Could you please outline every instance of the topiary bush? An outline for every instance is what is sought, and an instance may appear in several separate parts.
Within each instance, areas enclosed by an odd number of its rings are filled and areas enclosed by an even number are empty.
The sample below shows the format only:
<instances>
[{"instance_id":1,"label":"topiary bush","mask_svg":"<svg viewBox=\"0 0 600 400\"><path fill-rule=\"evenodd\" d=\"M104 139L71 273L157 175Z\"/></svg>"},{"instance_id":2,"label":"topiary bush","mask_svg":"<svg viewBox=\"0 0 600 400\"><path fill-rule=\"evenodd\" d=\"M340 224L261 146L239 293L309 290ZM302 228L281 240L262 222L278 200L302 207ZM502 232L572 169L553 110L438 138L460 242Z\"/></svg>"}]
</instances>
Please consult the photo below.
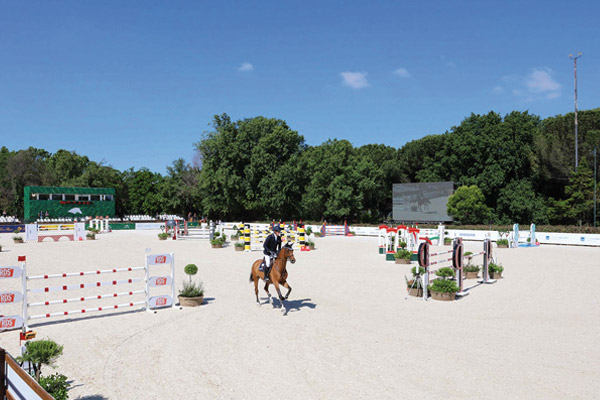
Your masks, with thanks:
<instances>
[{"instance_id":1,"label":"topiary bush","mask_svg":"<svg viewBox=\"0 0 600 400\"><path fill-rule=\"evenodd\" d=\"M38 382L42 388L56 400L68 400L68 391L71 385L67 380L67 376L57 373L52 375L46 376L41 376Z\"/></svg>"}]
</instances>

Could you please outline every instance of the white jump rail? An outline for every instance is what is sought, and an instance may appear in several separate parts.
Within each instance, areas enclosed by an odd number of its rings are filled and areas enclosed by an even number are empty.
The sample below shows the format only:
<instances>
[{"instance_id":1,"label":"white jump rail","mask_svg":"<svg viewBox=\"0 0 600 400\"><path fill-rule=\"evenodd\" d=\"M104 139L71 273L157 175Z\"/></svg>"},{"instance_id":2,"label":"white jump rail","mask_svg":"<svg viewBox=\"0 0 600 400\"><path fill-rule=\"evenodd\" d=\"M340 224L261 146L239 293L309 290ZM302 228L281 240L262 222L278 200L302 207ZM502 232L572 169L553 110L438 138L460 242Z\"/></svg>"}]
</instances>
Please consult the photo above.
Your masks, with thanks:
<instances>
[{"instance_id":1,"label":"white jump rail","mask_svg":"<svg viewBox=\"0 0 600 400\"><path fill-rule=\"evenodd\" d=\"M68 273L27 276L26 271L26 258L22 256L18 258L19 266L0 267L0 279L21 278L22 291L0 292L0 306L22 302L22 314L18 315L0 317L0 330L22 328L27 331L31 320L113 310L139 306L141 309L152 310L165 307L174 306L175 293L174 276L174 253L165 254L146 254L144 267L131 267ZM75 290L83 290L109 286L128 285L139 283L144 282L144 288L111 293L104 293L70 298L46 300L35 302L28 302L28 293L42 294ZM116 298L136 295L144 295L144 300L133 301L125 303L80 309L30 315L30 308L80 302L84 302L112 298ZM132 278L80 283L73 284L69 283L57 286L49 286L32 288L28 287L28 282L38 280L54 280L93 275L114 274L130 272L145 271L145 276ZM169 267L169 275L150 276L151 269L161 265ZM151 296L151 288L170 288L170 294Z\"/></svg>"}]
</instances>

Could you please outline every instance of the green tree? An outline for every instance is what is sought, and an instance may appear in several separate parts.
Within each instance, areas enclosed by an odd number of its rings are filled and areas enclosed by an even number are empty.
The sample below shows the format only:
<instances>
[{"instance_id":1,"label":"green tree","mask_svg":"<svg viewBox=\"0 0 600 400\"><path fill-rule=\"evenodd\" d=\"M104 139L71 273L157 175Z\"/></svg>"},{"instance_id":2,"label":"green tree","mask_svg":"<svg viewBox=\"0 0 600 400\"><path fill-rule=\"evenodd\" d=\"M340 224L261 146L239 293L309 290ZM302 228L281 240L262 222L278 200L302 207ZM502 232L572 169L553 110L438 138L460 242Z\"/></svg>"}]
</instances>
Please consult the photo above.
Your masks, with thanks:
<instances>
[{"instance_id":1,"label":"green tree","mask_svg":"<svg viewBox=\"0 0 600 400\"><path fill-rule=\"evenodd\" d=\"M24 352L22 356L16 358L19 363L26 362L33 364L36 376L36 380L40 381L41 369L43 365L47 365L52 366L56 360L63 353L63 346L59 345L55 342L51 340L38 340L36 341L30 341L26 342Z\"/></svg>"},{"instance_id":2,"label":"green tree","mask_svg":"<svg viewBox=\"0 0 600 400\"><path fill-rule=\"evenodd\" d=\"M542 197L536 193L530 181L526 179L512 181L505 187L501 189L497 204L496 214L502 217L497 222L501 224L510 224L514 223L527 224L533 223L540 224L546 224L549 222L545 203Z\"/></svg>"},{"instance_id":3,"label":"green tree","mask_svg":"<svg viewBox=\"0 0 600 400\"><path fill-rule=\"evenodd\" d=\"M490 216L490 210L485 204L485 199L480 189L476 185L459 187L453 195L449 197L447 204L447 213L457 221L463 224L476 224L487 223Z\"/></svg>"}]
</instances>

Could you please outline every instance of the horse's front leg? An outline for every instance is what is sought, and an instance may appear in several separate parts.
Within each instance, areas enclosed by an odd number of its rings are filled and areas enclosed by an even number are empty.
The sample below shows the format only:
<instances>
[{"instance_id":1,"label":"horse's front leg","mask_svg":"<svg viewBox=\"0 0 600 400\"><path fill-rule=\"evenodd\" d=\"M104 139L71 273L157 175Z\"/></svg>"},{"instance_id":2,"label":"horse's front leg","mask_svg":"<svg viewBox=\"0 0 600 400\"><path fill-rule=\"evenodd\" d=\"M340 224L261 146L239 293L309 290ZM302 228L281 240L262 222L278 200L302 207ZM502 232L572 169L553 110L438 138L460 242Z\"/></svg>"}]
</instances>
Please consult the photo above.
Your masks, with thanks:
<instances>
[{"instance_id":1,"label":"horse's front leg","mask_svg":"<svg viewBox=\"0 0 600 400\"><path fill-rule=\"evenodd\" d=\"M284 297L282 295L280 290L278 281L275 281L273 282L277 292L280 300L283 305Z\"/></svg>"},{"instance_id":2,"label":"horse's front leg","mask_svg":"<svg viewBox=\"0 0 600 400\"><path fill-rule=\"evenodd\" d=\"M287 300L292 289L290 285L289 285L286 280L283 284L284 287L288 289L288 290L284 298L285 299Z\"/></svg>"}]
</instances>

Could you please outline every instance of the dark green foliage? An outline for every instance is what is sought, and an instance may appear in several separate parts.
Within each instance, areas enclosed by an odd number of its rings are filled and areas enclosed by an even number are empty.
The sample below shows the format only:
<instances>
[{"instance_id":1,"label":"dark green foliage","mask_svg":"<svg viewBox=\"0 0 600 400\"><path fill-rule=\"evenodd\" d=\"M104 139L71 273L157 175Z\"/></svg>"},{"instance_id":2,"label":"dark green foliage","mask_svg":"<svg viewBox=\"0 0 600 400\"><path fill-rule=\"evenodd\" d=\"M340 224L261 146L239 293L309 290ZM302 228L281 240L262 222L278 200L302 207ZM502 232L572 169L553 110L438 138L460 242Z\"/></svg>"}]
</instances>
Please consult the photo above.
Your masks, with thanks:
<instances>
[{"instance_id":1,"label":"dark green foliage","mask_svg":"<svg viewBox=\"0 0 600 400\"><path fill-rule=\"evenodd\" d=\"M496 242L497 245L507 245L509 244L508 239L498 239Z\"/></svg>"},{"instance_id":2,"label":"dark green foliage","mask_svg":"<svg viewBox=\"0 0 600 400\"><path fill-rule=\"evenodd\" d=\"M57 373L52 375L46 376L41 376L38 382L42 388L56 400L66 400L69 398L68 391L71 385L67 380L67 376Z\"/></svg>"},{"instance_id":3,"label":"dark green foliage","mask_svg":"<svg viewBox=\"0 0 600 400\"><path fill-rule=\"evenodd\" d=\"M411 269L411 272L414 278L415 277L418 275L421 275L425 273L425 268L420 266L418 267L416 266ZM417 271L417 267L418 269L418 274Z\"/></svg>"},{"instance_id":4,"label":"dark green foliage","mask_svg":"<svg viewBox=\"0 0 600 400\"><path fill-rule=\"evenodd\" d=\"M198 267L194 264L187 264L184 268L184 273L190 276L190 278L198 272Z\"/></svg>"},{"instance_id":5,"label":"dark green foliage","mask_svg":"<svg viewBox=\"0 0 600 400\"><path fill-rule=\"evenodd\" d=\"M468 265L463 267L463 271L466 272L479 272L481 268L477 265L470 265L470 264Z\"/></svg>"},{"instance_id":6,"label":"dark green foliage","mask_svg":"<svg viewBox=\"0 0 600 400\"><path fill-rule=\"evenodd\" d=\"M412 256L412 252L408 250L404 249L398 249L396 253L393 254L394 258L397 259L401 259L410 260L411 256Z\"/></svg>"},{"instance_id":7,"label":"dark green foliage","mask_svg":"<svg viewBox=\"0 0 600 400\"><path fill-rule=\"evenodd\" d=\"M188 282L183 281L183 289L179 291L179 295L183 297L196 297L203 296L204 292L204 289L202 283Z\"/></svg>"},{"instance_id":8,"label":"dark green foliage","mask_svg":"<svg viewBox=\"0 0 600 400\"><path fill-rule=\"evenodd\" d=\"M488 266L488 271L491 272L502 273L504 269L502 266L494 263L490 263Z\"/></svg>"},{"instance_id":9,"label":"dark green foliage","mask_svg":"<svg viewBox=\"0 0 600 400\"><path fill-rule=\"evenodd\" d=\"M470 224L483 223L489 220L490 214L490 210L485 204L485 199L480 189L477 186L474 185L470 186L463 186L457 189L453 195L448 198L447 207L448 214L461 223Z\"/></svg>"},{"instance_id":10,"label":"dark green foliage","mask_svg":"<svg viewBox=\"0 0 600 400\"><path fill-rule=\"evenodd\" d=\"M451 280L441 279L436 279L428 286L429 290L444 293L455 293L459 291L459 287L455 282Z\"/></svg>"},{"instance_id":11,"label":"dark green foliage","mask_svg":"<svg viewBox=\"0 0 600 400\"><path fill-rule=\"evenodd\" d=\"M445 278L455 277L455 272L453 268L449 267L441 267L443 268L439 268L435 273L438 277Z\"/></svg>"},{"instance_id":12,"label":"dark green foliage","mask_svg":"<svg viewBox=\"0 0 600 400\"><path fill-rule=\"evenodd\" d=\"M17 357L17 361L21 363L26 361L32 363L36 372L36 381L40 379L42 365L47 365L52 366L56 360L63 353L63 346L59 345L55 342L51 340L38 340L34 341L28 341L25 345L25 350L22 356Z\"/></svg>"}]
</instances>

